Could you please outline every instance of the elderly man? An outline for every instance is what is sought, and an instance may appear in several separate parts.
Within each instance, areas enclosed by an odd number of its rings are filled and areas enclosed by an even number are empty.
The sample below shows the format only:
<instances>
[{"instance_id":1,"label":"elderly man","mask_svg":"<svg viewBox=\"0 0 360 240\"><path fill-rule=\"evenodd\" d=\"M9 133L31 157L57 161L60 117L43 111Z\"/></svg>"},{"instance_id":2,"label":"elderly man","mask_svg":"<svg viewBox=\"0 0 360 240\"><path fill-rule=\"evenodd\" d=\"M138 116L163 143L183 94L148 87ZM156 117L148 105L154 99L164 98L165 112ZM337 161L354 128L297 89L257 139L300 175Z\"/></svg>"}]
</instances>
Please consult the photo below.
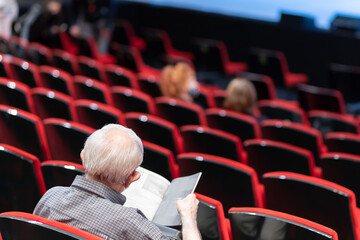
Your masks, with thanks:
<instances>
[{"instance_id":1,"label":"elderly man","mask_svg":"<svg viewBox=\"0 0 360 240\"><path fill-rule=\"evenodd\" d=\"M35 208L34 214L71 225L106 239L167 239L155 224L149 221L140 210L123 206L126 198L120 193L133 182L139 179L140 173L135 170L143 161L143 148L141 140L132 130L117 124L110 124L94 132L86 141L83 150L80 155L86 171L85 176L77 176L70 187L55 187L46 192ZM183 239L201 239L196 222L196 217L198 202L193 193L185 198L177 201L177 207L182 220L182 231Z\"/></svg>"}]
</instances>

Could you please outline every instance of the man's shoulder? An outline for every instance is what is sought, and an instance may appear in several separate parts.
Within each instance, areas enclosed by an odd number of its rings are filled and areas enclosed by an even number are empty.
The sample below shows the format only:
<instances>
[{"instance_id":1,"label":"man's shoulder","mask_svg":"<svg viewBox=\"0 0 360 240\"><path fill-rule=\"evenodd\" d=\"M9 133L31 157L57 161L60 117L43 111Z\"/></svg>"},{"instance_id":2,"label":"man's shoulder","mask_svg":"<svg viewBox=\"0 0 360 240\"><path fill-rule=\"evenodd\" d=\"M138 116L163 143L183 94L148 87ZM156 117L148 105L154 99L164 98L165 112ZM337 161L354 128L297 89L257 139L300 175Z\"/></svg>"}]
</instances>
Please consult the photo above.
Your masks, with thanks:
<instances>
[{"instance_id":1,"label":"man's shoulder","mask_svg":"<svg viewBox=\"0 0 360 240\"><path fill-rule=\"evenodd\" d=\"M47 190L43 197L55 195L59 194L63 194L64 192L69 191L70 187L62 186L56 186L54 187L53 187Z\"/></svg>"},{"instance_id":2,"label":"man's shoulder","mask_svg":"<svg viewBox=\"0 0 360 240\"><path fill-rule=\"evenodd\" d=\"M41 205L47 203L55 201L58 199L64 198L62 197L67 194L65 193L68 191L69 187L57 186L55 186L46 191L44 195L41 198L37 205Z\"/></svg>"}]
</instances>

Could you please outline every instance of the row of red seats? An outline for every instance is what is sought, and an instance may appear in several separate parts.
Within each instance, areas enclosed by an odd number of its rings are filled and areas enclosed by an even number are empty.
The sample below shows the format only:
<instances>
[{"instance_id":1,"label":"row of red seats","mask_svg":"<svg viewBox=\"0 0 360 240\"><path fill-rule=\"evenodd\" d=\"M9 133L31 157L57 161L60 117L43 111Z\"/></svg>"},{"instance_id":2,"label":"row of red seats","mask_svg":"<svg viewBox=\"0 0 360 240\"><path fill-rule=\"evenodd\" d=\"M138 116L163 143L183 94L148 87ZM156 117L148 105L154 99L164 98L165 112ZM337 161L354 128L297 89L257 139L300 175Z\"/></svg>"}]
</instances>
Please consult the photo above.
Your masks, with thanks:
<instances>
[{"instance_id":1,"label":"row of red seats","mask_svg":"<svg viewBox=\"0 0 360 240\"><path fill-rule=\"evenodd\" d=\"M110 122L123 122L121 112L141 112L159 116L173 123L179 127L189 124L207 126L225 131L235 135L243 141L248 139L261 137L260 127L256 120L250 116L221 109L210 109L204 110L195 104L165 97L160 97L155 100L145 94L129 88L121 87L103 88L109 90L104 92L104 95L96 94L88 90L94 85L92 80L81 76L75 76L75 85L80 99L90 99L100 101L92 103L86 100L79 100L75 101L70 97L64 94L44 88L34 88L31 90L26 86L14 81L4 79L0 79L1 103L6 104L10 104L18 108L29 111L37 115L42 119L53 117L76 121L86 124L94 128L99 128L104 124ZM358 133L358 122L350 116L341 115L333 113L317 111L310 111L309 118L312 127L325 130L322 132L324 135L330 132L341 132ZM290 111L298 109L298 113L302 113L301 109L288 103L288 109L283 107L283 102L271 101L261 101L260 106L260 110L272 118L278 118L271 116L270 109L276 107ZM309 138L320 139L318 131L305 125L290 123L283 123L284 127L293 129L294 134L302 134L313 136ZM323 145L321 139L299 144L294 142L290 143L312 150L316 157L323 151L315 149L321 149ZM300 121L307 122L304 114L295 115ZM111 103L114 107L100 103L102 102ZM103 118L96 118L100 114ZM96 113L96 109L101 113ZM95 118L91 118L95 113ZM90 120L96 119L97 122Z\"/></svg>"},{"instance_id":2,"label":"row of red seats","mask_svg":"<svg viewBox=\"0 0 360 240\"><path fill-rule=\"evenodd\" d=\"M243 223L251 224L258 233L263 236L275 235L286 236L295 236L291 239L323 239L338 240L338 234L333 230L324 226L302 218L276 211L258 208L232 208L229 210L230 220L225 219L222 211L222 207L221 203L213 199L197 194L200 204L198 215L199 230L203 238L210 237L213 239L220 239L225 240L234 239L238 239L243 235L249 235L248 231L241 227ZM47 238L66 239L83 239L96 240L100 238L88 233L60 222L50 220L31 214L23 212L6 212L0 214L0 230L2 235L0 239L14 238L21 240L31 240ZM207 215L203 215L204 209L211 214L211 218ZM166 229L167 233L175 231ZM20 227L22 231L17 231Z\"/></svg>"},{"instance_id":3,"label":"row of red seats","mask_svg":"<svg viewBox=\"0 0 360 240\"><path fill-rule=\"evenodd\" d=\"M75 82L78 86L80 99L86 98L101 101L97 102L93 102L86 100L79 100L75 101L70 97L64 94L44 88L34 88L31 90L26 86L18 82L5 79L0 79L1 103L5 104L9 104L36 114L42 119L53 117L76 121L86 124L94 128L99 128L104 124L110 122L123 122L121 112L142 112L160 116L165 119L174 123L179 127L190 124L195 125L201 125L223 130L235 135L243 141L248 139L261 137L259 125L255 119L246 115L229 111L222 109L210 109L204 110L195 104L165 97L156 98L155 101L149 96L133 89L122 87L112 87L108 94L102 95L95 95L96 98L91 96L92 92L86 92L92 80L77 75ZM320 129L327 128L325 133L332 132L343 132L358 133L358 123L351 117L328 112L314 111L310 111L309 118L312 126ZM295 129L302 129L297 131L302 132L319 137L317 130L297 124L288 123L285 125ZM261 112L270 111L266 108L273 108L277 101L271 100L260 104ZM102 121L98 118L92 118L90 114L97 114L102 116ZM112 102L114 98L113 107L100 103L103 102ZM303 114L297 117L303 122L307 121ZM322 142L317 143L319 149L321 149ZM298 107L289 105L293 110ZM319 151L313 151L317 157ZM97 122L91 121L91 119L97 119ZM96 113L96 109L101 113ZM267 115L271 118L271 113ZM279 102L281 107L282 102Z\"/></svg>"},{"instance_id":4,"label":"row of red seats","mask_svg":"<svg viewBox=\"0 0 360 240\"><path fill-rule=\"evenodd\" d=\"M240 71L243 72L247 70L268 75L274 78L276 85L283 86L290 88L300 83L305 83L309 80L305 74L295 74L290 72L285 54L280 51L252 48L249 52L248 64L241 62L231 62L227 47L223 41L210 39L197 38L192 41L192 47L191 52L182 52L178 51L174 48L169 35L166 31L157 29L148 29L143 31L144 39L140 39L144 43L138 49L146 53L146 46L153 51L149 51L155 59L158 55L170 58L173 56L186 58L193 61L195 65L199 70L212 71L219 71L227 75L231 75ZM133 44L140 40L130 22L122 20L117 23L113 35L123 37L115 38L118 42L132 46L138 47L138 44ZM131 41L135 39L138 41Z\"/></svg>"},{"instance_id":5,"label":"row of red seats","mask_svg":"<svg viewBox=\"0 0 360 240\"><path fill-rule=\"evenodd\" d=\"M84 75L94 80L98 80L110 86L115 86L119 85L139 89L155 97L161 95L156 79L156 74L151 77L142 75L137 75L128 69L114 65L102 65L94 60L83 56L78 58L72 57L63 61L69 61L58 66L71 72ZM10 77L23 82L31 87L38 86L45 86L69 94L73 93L73 89L69 75L58 69L43 66L39 69L34 65L29 62L13 57L7 60L6 56L2 56L2 71L1 75L5 77ZM344 114L346 112L343 98L340 92L334 90L326 89L305 85L298 85L299 104L305 111L314 110L324 110L336 112ZM249 78L254 84L260 99L276 99L275 88L270 79L264 76L253 74L242 74ZM221 90L215 91L213 97L205 87L201 87L200 92L204 99L204 106L211 107L215 105L222 105L225 92ZM94 88L98 88L100 92L104 88L100 82L94 81ZM64 66L74 66L70 69ZM78 68L82 70L73 70Z\"/></svg>"},{"instance_id":6,"label":"row of red seats","mask_svg":"<svg viewBox=\"0 0 360 240\"><path fill-rule=\"evenodd\" d=\"M72 74L80 74L105 83L110 86L119 85L136 88L146 92L152 96L156 96L160 94L159 87L155 86L157 77L159 72L152 74L152 81L146 81L143 79L148 79L150 75L143 74L137 75L133 72L125 68L114 65L104 65L93 59L82 56L77 58L70 54L56 50L47 49L44 45L43 48L48 50L48 56L44 59L52 59L51 63L58 62L55 66L64 69ZM42 72L47 71L47 76L41 77L36 66L16 58L9 59L10 64L7 64L6 57L3 57L3 76L8 76L24 82L32 87L46 84L51 88L69 93L71 86L60 86L70 84L67 74L48 68L43 67ZM332 111L342 113L346 113L343 97L339 91L304 85L298 85L299 106L307 111L316 109ZM261 75L244 73L241 75L250 79L254 84L256 88L260 99L272 99L276 98L275 88L271 79ZM214 100L210 99L209 93L205 91L200 92L208 99L203 105L213 107L213 102L218 105L222 104L223 97L224 93L219 90L216 94ZM137 76L142 80L142 85L138 83ZM31 52L31 50L27 50L24 46L24 52ZM38 64L49 64L49 61L43 63L39 62ZM47 83L44 82L43 78L47 78ZM52 52L57 52L56 58ZM52 74L52 81L48 80ZM33 45L38 46L39 44L34 43ZM38 48L38 52L42 51Z\"/></svg>"},{"instance_id":7,"label":"row of red seats","mask_svg":"<svg viewBox=\"0 0 360 240\"><path fill-rule=\"evenodd\" d=\"M133 111L156 114L156 111L152 97L161 95L159 88L156 82L148 79L137 82L135 76L132 77L133 86L139 86L134 83L138 83L146 89L155 89L158 91L151 96L134 89L127 89L119 86L110 88L105 84L89 78L80 75L73 78L60 70L46 66L40 66L40 78L39 82L36 86L44 86L53 89L72 96L77 99L89 99L108 104L113 105L125 112ZM280 100L263 100L259 102L259 110L266 118L275 119L283 119L306 124L308 122L305 114L303 110L295 104ZM1 81L3 87L2 90L5 93L1 103L7 104L11 104L22 109L34 111L31 99L29 103L24 102L25 96L20 96L28 94L27 87L15 82L11 84L11 88L7 87L7 83L5 79ZM314 111L309 116L312 126L317 127L318 121L314 123L315 119L323 118L336 123L332 126L341 126L334 129L336 131L356 132L357 126L357 121L348 115L342 114L319 112ZM205 103L204 105L221 107L225 94L224 90L216 90L212 92L208 89L204 87L200 87L200 94ZM197 110L195 106L183 103L183 108L187 106L201 115L201 110ZM9 91L17 92L20 99L16 100L14 96L6 98L5 96L9 96ZM17 66L28 65L27 61L17 64ZM62 99L68 98L63 95ZM125 71L127 70L117 67ZM61 93L57 93L60 97Z\"/></svg>"},{"instance_id":8,"label":"row of red seats","mask_svg":"<svg viewBox=\"0 0 360 240\"><path fill-rule=\"evenodd\" d=\"M281 86L292 87L299 83L303 83L307 82L305 74L295 74L290 72L286 56L283 52L279 51L266 49L252 48L248 53L248 71L260 73L268 75L274 80L277 86ZM358 66L350 66L342 64L330 64L329 71L329 85L334 89L340 90L343 94L347 102L355 102L359 101L356 90L358 85L358 80L360 71ZM229 60L227 48L223 42L203 39L198 39L193 42L198 42L198 52L203 54L205 53L207 58L214 58L219 57L219 61L213 60L209 60L209 62L214 62L223 67L226 74L227 64ZM117 24L119 31L123 31L122 38L115 39L124 44L132 46L141 50L145 49L146 42L137 36L131 23L127 21L122 20ZM161 34L157 34L164 47L161 49L166 49L165 53L171 53L173 45L168 34L164 31L157 30L153 32L161 32ZM192 60L197 54L193 53ZM208 67L210 71L212 66ZM140 42L143 44L135 44ZM216 54L217 51L221 53Z\"/></svg>"},{"instance_id":9,"label":"row of red seats","mask_svg":"<svg viewBox=\"0 0 360 240\"><path fill-rule=\"evenodd\" d=\"M84 141L95 129L78 123L56 118L46 118L43 122L33 114L3 105L0 109L2 114L1 123L2 128L1 141L33 153L42 160L59 159L80 163L79 156ZM112 119L133 129L142 139L159 145L172 151L175 156L184 152L200 152L220 156L247 164L247 163L261 158L257 156L250 159L248 150L244 152L241 140L237 136L215 129L204 126L188 125L182 126L179 130L175 124L155 116L139 113L127 113L123 117ZM321 177L321 170L314 166L321 166L319 158L326 152L326 148L318 131L302 125L285 121L273 120L267 120L262 123L262 137L268 139L289 143L308 150L297 150L297 152L304 152L306 165L305 169L310 171L301 172ZM84 122L94 122L98 118L103 125L105 119L99 116L96 112L98 105L90 102L86 105L86 100L80 100L78 105ZM217 115L208 115L212 118L219 119L224 117L224 110L220 110ZM297 159L292 156L293 162L288 161L288 165L295 165ZM249 141L245 141L244 145L248 148ZM304 164L304 160L299 160L298 164ZM338 144L336 150L338 152L340 144ZM289 146L284 145L286 150ZM344 133L340 133L341 138ZM34 137L34 141L29 140ZM283 161L285 157L279 159ZM300 166L296 171L300 171ZM232 126L227 124L223 125Z\"/></svg>"},{"instance_id":10,"label":"row of red seats","mask_svg":"<svg viewBox=\"0 0 360 240\"><path fill-rule=\"evenodd\" d=\"M232 204L237 204L234 206L263 206L260 194L260 186L257 182L257 177L253 170L239 163L235 163L232 161L220 158L202 154L189 154L179 154L178 162L182 162L182 174L186 175L190 172L197 171L200 167L203 172L205 179L200 182L198 188L199 192L212 192L211 195L219 197L228 207ZM12 162L14 168L7 169L19 173L19 167L25 164L29 167L20 168L24 170L30 167L36 169L31 172L37 173L38 183L43 182L38 169L40 164L36 157L32 156L14 148L2 144L4 158ZM59 169L55 170L54 167L61 167L60 171L76 171L76 174L81 174L82 167L76 164L66 163L64 168L64 162L54 161L44 161L41 166L45 180L50 180L53 185L55 176L57 184L70 184L74 176L70 178L63 173L59 173ZM227 180L235 181L240 183L244 186L238 190L224 189L223 187ZM28 185L27 199L31 199L31 191L37 192ZM31 181L31 174L25 174L29 179L22 179L30 183ZM28 201L23 201L20 203L14 204L18 206L23 205ZM59 175L63 175L63 179L59 179ZM206 183L214 183L217 182L219 183L210 185ZM246 177L247 174L250 174L250 178ZM220 174L219 178L214 178ZM251 188L246 190L246 186ZM229 197L230 191L232 198ZM147 149L146 143L144 148ZM146 156L148 156L148 152L146 152ZM147 160L145 157L145 164ZM245 175L241 172L247 173ZM14 195L16 193L13 189ZM254 204L254 197L256 201ZM24 193L23 188L21 191ZM155 151L160 149L155 149Z\"/></svg>"},{"instance_id":11,"label":"row of red seats","mask_svg":"<svg viewBox=\"0 0 360 240\"><path fill-rule=\"evenodd\" d=\"M58 117L70 120L77 120L73 102L71 98L56 92L40 88L31 90L36 103L37 109L32 112L38 114L41 118ZM194 104L183 102L179 100L164 98L159 98L156 105L159 109L159 115L164 118L173 122L178 126L193 124L200 124L206 126L206 119L202 109ZM219 109L215 110L208 109L207 114L222 115L222 118L213 119L209 122L209 126L224 130L236 135L243 140L251 138L260 137L259 128L255 120L250 117ZM132 111L156 114L155 105L152 99L140 93L136 94L136 90L127 89L122 87L114 87L113 95L115 100L115 106L125 112ZM357 127L355 123L347 122L345 117L337 116L334 114L314 112L309 118L314 119L325 118L325 122L332 118L339 123L341 119L345 127L339 127L334 131L347 131L357 133ZM12 91L18 87L21 91L26 93L24 99L31 92L25 87L18 83L4 79L2 85L4 86L3 103L11 104L18 103L14 99L13 95L5 91ZM99 98L91 97L92 91L88 95L85 90L81 92L80 98L91 98L99 101L108 102L112 102L111 97L109 93ZM106 108L104 111L113 116L112 121L118 121L119 111L97 104L96 108ZM80 84L86 88L92 85L93 81L77 75L75 82ZM317 160L319 153L322 145L320 140L319 143L307 148L313 151ZM97 128L106 122L104 121L97 125L94 123L89 123L89 116L82 117L81 122L85 122L93 127ZM85 101L78 101L78 109L82 104L84 108L88 104L87 108L95 108L95 104L90 107L90 103ZM26 110L33 105L30 97L23 104L23 109ZM223 122L227 120L237 124L228 124ZM296 128L303 128L300 126L296 126L296 124L291 124ZM315 130L312 135L318 135ZM134 99L129 101L134 94ZM7 100L5 96L11 96ZM305 146L300 144L301 148ZM302 132L306 130L306 126ZM83 90L79 87L80 91Z\"/></svg>"},{"instance_id":12,"label":"row of red seats","mask_svg":"<svg viewBox=\"0 0 360 240\"><path fill-rule=\"evenodd\" d=\"M222 210L223 204L227 213L228 209L230 221L234 221L232 214L239 211L255 212L272 215L277 213L268 210L254 209L244 209L240 208L230 209L233 206L247 206L268 207L275 210L279 205L283 207L295 206L290 210L294 212L298 205L307 204L312 213L293 213L298 216L310 215L305 218L327 225L337 230L339 235L348 237L356 233L357 219L354 212L356 210L354 194L349 190L327 181L298 174L282 172L265 174L262 181L265 185L265 197L264 190L257 180L257 176L253 169L242 164L222 158L209 155L194 153L179 154L178 160L181 175L187 175L194 172L203 171L203 176L198 185L197 191L220 200L220 202L198 195L198 199L208 204L214 204L217 208L216 220L219 221L219 230L224 239L228 239L229 229ZM34 196L39 190L36 185L40 184L43 193L45 191L41 173L39 160L35 157L20 150L3 144L1 153L6 161L10 161L13 168L8 165L7 171L15 176L23 171L29 171L21 181L27 182L27 192L22 187L18 193L13 187L13 195L26 194L26 202L23 197L11 203L18 208L27 204L35 204L40 196ZM44 176L57 179L57 185L66 182L70 184L74 175L70 178L58 170L70 172L78 171L74 174L81 174L83 168L76 164L54 161L46 161L41 164ZM289 191L288 183L296 184L291 189L298 192L296 205L291 202L284 204L285 200L279 204L273 200L279 194L279 190L284 184L284 194ZM342 198L350 200L342 203L337 202L337 212L343 221L333 221L332 212L321 209L314 214L316 208L325 201L330 202L327 206L332 208L333 201L338 201ZM209 214L200 205L198 218L209 218ZM238 224L231 225L231 234L240 234ZM201 231L201 225L206 235L207 227L206 222L198 219ZM308 198L318 200L313 204L309 204ZM229 182L237 182L235 189ZM295 186L302 182L302 189ZM297 220L296 217L288 216L293 220ZM283 180L281 184L275 181ZM296 198L290 194L289 198ZM277 209L281 211L290 212L286 210ZM314 228L314 223L309 225ZM13 184L9 180L7 184ZM272 191L275 187L278 191ZM19 187L20 179L17 180ZM350 213L350 217L345 213ZM286 227L284 231L289 231ZM259 223L255 220L254 224Z\"/></svg>"}]
</instances>

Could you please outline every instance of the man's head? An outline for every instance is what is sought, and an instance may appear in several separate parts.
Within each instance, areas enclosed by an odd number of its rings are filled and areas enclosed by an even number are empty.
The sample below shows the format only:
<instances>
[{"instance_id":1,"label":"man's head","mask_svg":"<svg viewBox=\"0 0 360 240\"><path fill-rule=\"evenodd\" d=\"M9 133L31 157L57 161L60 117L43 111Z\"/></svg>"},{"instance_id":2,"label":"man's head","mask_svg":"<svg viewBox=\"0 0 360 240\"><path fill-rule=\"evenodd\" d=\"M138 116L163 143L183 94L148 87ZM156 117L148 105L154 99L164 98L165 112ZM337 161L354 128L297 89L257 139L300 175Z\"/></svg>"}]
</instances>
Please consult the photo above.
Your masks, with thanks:
<instances>
[{"instance_id":1,"label":"man's head","mask_svg":"<svg viewBox=\"0 0 360 240\"><path fill-rule=\"evenodd\" d=\"M126 188L130 183L127 182L134 172L135 169L142 163L143 157L143 146L139 137L130 129L117 124L109 124L91 134L86 141L82 152L81 153L81 158L88 177L92 178L111 185L124 185Z\"/></svg>"}]
</instances>

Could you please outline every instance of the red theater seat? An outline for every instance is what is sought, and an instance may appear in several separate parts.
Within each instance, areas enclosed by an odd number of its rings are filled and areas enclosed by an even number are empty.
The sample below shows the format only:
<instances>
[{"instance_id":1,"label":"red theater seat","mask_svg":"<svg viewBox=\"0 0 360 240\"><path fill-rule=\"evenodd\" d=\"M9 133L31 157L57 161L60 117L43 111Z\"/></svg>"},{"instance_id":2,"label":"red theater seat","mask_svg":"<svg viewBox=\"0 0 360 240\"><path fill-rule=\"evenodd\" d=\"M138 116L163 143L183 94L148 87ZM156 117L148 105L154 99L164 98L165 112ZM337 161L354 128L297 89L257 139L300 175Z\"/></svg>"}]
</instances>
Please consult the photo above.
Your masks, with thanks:
<instances>
[{"instance_id":1,"label":"red theater seat","mask_svg":"<svg viewBox=\"0 0 360 240\"><path fill-rule=\"evenodd\" d=\"M56 186L70 186L74 180L77 175L83 175L85 174L85 170L83 166L79 164L73 163L68 161L64 161L50 160L51 161L46 161L42 163L41 164L41 169L44 179L46 187L46 189L49 189Z\"/></svg>"},{"instance_id":2,"label":"red theater seat","mask_svg":"<svg viewBox=\"0 0 360 240\"><path fill-rule=\"evenodd\" d=\"M179 132L179 130L175 124L161 118L147 114L139 113L125 113L125 119L127 127L133 129L140 138L144 140L152 143L157 144L172 151L175 156L180 153L184 152L183 140Z\"/></svg>"},{"instance_id":3,"label":"red theater seat","mask_svg":"<svg viewBox=\"0 0 360 240\"><path fill-rule=\"evenodd\" d=\"M317 178L294 173L284 172L274 172L263 175L263 182L265 187L266 203L268 209L284 212L313 221L333 229L337 232L339 239L347 239L352 240L359 239L359 226L358 211L356 207L356 201L355 194L350 190L332 182Z\"/></svg>"},{"instance_id":4,"label":"red theater seat","mask_svg":"<svg viewBox=\"0 0 360 240\"><path fill-rule=\"evenodd\" d=\"M214 129L208 127L195 125L188 125L180 127L180 131L182 136L184 140L184 152L196 152L218 156L234 160L239 162L246 163L246 154L242 148L242 143L240 139L236 136L220 130Z\"/></svg>"},{"instance_id":5,"label":"red theater seat","mask_svg":"<svg viewBox=\"0 0 360 240\"><path fill-rule=\"evenodd\" d=\"M323 143L323 140L320 131L318 130L302 124L281 120L264 120L261 124L262 138L267 139L283 142L297 146L311 151L314 157L316 165L319 166L319 159L321 154L327 151L326 147Z\"/></svg>"},{"instance_id":6,"label":"red theater seat","mask_svg":"<svg viewBox=\"0 0 360 240\"><path fill-rule=\"evenodd\" d=\"M158 116L176 124L179 127L186 125L202 125L206 127L207 123L204 111L200 106L194 103L189 102L178 99L167 97L159 97L155 99L157 112Z\"/></svg>"},{"instance_id":7,"label":"red theater seat","mask_svg":"<svg viewBox=\"0 0 360 240\"><path fill-rule=\"evenodd\" d=\"M232 206L255 207L264 207L262 188L258 181L257 175L254 169L241 163L228 159L211 155L196 153L183 153L178 156L177 159L180 169L180 175L185 176L199 172L203 172L196 189L196 192L215 199L221 202L224 207L225 214L226 216L228 211Z\"/></svg>"},{"instance_id":8,"label":"red theater seat","mask_svg":"<svg viewBox=\"0 0 360 240\"><path fill-rule=\"evenodd\" d=\"M102 238L96 236L84 231L63 223L46 219L29 213L17 212L7 212L0 214L0 226L1 236L3 240L11 239L24 240L50 239L65 240L78 240L82 239L93 240L101 240Z\"/></svg>"},{"instance_id":9,"label":"red theater seat","mask_svg":"<svg viewBox=\"0 0 360 240\"><path fill-rule=\"evenodd\" d=\"M280 239L286 239L301 240L306 239L329 240L338 240L338 235L334 230L327 227L303 218L277 211L258 208L252 208L234 207L229 210L229 215L231 226L231 231L233 239L242 239L242 236L248 236L249 232L244 228L244 224L249 227L251 226L253 231L257 233L261 237L273 239L279 238Z\"/></svg>"},{"instance_id":10,"label":"red theater seat","mask_svg":"<svg viewBox=\"0 0 360 240\"><path fill-rule=\"evenodd\" d=\"M346 112L345 105L342 93L337 90L327 88L323 88L304 84L297 85L298 94L298 98L300 105L305 111L316 110L322 110L340 113L345 114Z\"/></svg>"},{"instance_id":11,"label":"red theater seat","mask_svg":"<svg viewBox=\"0 0 360 240\"><path fill-rule=\"evenodd\" d=\"M47 142L48 142L51 155L51 159L61 160L65 161L69 161L74 163L81 164L80 153L83 148L86 139L96 130L85 125L78 123L61 119L53 118L48 118L43 121L46 134Z\"/></svg>"},{"instance_id":12,"label":"red theater seat","mask_svg":"<svg viewBox=\"0 0 360 240\"><path fill-rule=\"evenodd\" d=\"M90 100L82 99L75 101L75 106L79 122L95 129L100 129L105 125L111 123L117 123L121 125L125 125L124 117L122 112L112 106Z\"/></svg>"},{"instance_id":13,"label":"red theater seat","mask_svg":"<svg viewBox=\"0 0 360 240\"><path fill-rule=\"evenodd\" d=\"M294 146L286 143L263 139L252 139L244 142L244 148L247 153L248 161L248 165L254 168L257 172L260 177L265 173L275 171L285 171L298 173L317 177L321 177L321 168L315 166L314 158L311 152L305 149Z\"/></svg>"},{"instance_id":14,"label":"red theater seat","mask_svg":"<svg viewBox=\"0 0 360 240\"><path fill-rule=\"evenodd\" d=\"M0 170L1 187L0 196L0 203L1 201L0 210L1 212L8 211L17 211L32 212L38 202L46 190L42 173L40 167L40 161L36 156L12 146L4 144L0 144L0 155L1 159Z\"/></svg>"}]
</instances>

